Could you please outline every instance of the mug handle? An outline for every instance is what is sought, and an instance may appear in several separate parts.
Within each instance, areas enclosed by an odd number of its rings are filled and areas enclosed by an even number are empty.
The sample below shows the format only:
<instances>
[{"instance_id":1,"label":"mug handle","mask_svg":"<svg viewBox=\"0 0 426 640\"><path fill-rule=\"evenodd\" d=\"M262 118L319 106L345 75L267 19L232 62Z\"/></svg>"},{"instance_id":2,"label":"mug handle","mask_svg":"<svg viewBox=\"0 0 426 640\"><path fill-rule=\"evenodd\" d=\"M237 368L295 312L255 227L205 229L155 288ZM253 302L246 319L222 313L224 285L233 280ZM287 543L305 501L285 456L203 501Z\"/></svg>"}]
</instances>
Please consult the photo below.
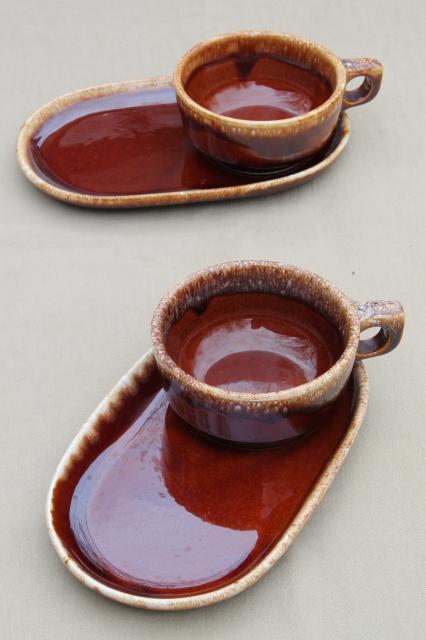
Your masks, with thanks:
<instances>
[{"instance_id":1,"label":"mug handle","mask_svg":"<svg viewBox=\"0 0 426 640\"><path fill-rule=\"evenodd\" d=\"M366 103L373 99L377 94L380 88L383 72L383 68L380 62L374 59L366 58L355 58L353 59L343 59L342 62L346 70L347 83L355 77L364 77L363 83L357 88L353 90L346 90L343 96L342 109L344 110L354 106L358 106Z\"/></svg>"},{"instance_id":2,"label":"mug handle","mask_svg":"<svg viewBox=\"0 0 426 640\"><path fill-rule=\"evenodd\" d=\"M404 327L405 317L404 311L399 302L393 301L369 301L363 304L356 304L360 318L360 331L373 327L379 327L380 329L376 335L369 339L360 339L356 359L360 360L373 357L387 353L393 350L399 343L401 339Z\"/></svg>"}]
</instances>

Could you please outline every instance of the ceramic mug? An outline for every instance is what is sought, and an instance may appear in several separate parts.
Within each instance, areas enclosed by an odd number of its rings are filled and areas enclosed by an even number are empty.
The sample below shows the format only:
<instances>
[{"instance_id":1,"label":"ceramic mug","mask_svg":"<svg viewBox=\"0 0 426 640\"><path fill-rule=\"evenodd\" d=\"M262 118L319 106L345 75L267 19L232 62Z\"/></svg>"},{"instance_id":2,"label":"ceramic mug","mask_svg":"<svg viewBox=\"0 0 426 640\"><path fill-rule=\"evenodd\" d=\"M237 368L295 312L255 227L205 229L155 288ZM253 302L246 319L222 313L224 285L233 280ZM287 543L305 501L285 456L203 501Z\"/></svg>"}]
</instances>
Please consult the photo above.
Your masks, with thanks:
<instances>
[{"instance_id":1,"label":"ceramic mug","mask_svg":"<svg viewBox=\"0 0 426 640\"><path fill-rule=\"evenodd\" d=\"M278 443L306 434L313 429L318 421L318 412L328 411L347 382L356 360L382 355L394 349L400 341L404 325L404 313L400 303L377 301L359 304L351 300L332 284L319 276L294 266L265 261L242 261L222 264L202 270L189 277L163 297L155 311L152 322L152 338L155 356L171 406L187 423L207 434L231 442L256 445ZM207 303L216 297L225 294L250 292L267 293L301 302L331 324L341 338L341 352L332 365L318 377L298 386L267 393L248 393L216 387L190 374L178 365L171 355L167 342L169 334L187 310L197 310L194 316L196 324L198 310L206 308ZM360 332L371 327L380 327L378 334L367 340L360 340ZM185 349L185 336L178 337Z\"/></svg>"},{"instance_id":2,"label":"ceramic mug","mask_svg":"<svg viewBox=\"0 0 426 640\"><path fill-rule=\"evenodd\" d=\"M367 58L341 59L320 44L291 35L264 31L244 31L216 37L195 46L178 63L174 76L177 100L186 130L192 142L198 150L218 162L236 168L270 170L316 154L324 147L333 135L341 111L367 102L373 99L379 90L382 77L382 66L378 61ZM256 73L265 74L275 82L288 75L303 88L303 83L309 83L314 105L319 102L313 109L294 117L267 120L245 119L223 115L204 106L208 96L217 88L246 81L256 83ZM346 84L357 76L364 77L364 81L356 90L346 90ZM321 92L325 82L329 88L326 96Z\"/></svg>"}]
</instances>

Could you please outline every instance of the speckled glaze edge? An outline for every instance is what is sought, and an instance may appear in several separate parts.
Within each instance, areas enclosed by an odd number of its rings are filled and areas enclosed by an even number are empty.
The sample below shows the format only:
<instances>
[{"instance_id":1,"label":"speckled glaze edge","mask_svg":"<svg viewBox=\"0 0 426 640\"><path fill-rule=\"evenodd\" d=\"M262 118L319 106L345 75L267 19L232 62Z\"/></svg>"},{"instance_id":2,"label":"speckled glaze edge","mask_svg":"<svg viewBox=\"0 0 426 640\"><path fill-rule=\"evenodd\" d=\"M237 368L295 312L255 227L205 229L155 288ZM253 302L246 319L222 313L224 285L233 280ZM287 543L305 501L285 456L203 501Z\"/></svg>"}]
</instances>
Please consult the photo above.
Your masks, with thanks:
<instances>
[{"instance_id":1,"label":"speckled glaze edge","mask_svg":"<svg viewBox=\"0 0 426 640\"><path fill-rule=\"evenodd\" d=\"M342 99L347 80L346 72L342 60L330 50L317 42L292 34L267 30L245 30L218 35L199 43L190 49L181 59L176 68L174 76L177 96L179 100L186 108L191 109L200 122L205 122L212 126L215 125L225 133L227 124L239 131L248 131L253 135L260 133L265 136L272 136L279 132L301 128L308 128L311 124L324 119L326 115L337 107ZM220 115L202 106L189 96L185 88L182 78L186 76L186 67L193 62L193 58L200 57L201 64L205 63L203 56L208 48L221 47L231 47L237 38L245 38L255 43L259 40L259 51L268 51L268 45L262 42L268 38L288 40L298 46L315 51L327 58L334 68L336 76L336 83L329 98L317 107L302 115L284 119L261 121L241 119ZM195 68L202 65L197 64Z\"/></svg>"},{"instance_id":2,"label":"speckled glaze edge","mask_svg":"<svg viewBox=\"0 0 426 640\"><path fill-rule=\"evenodd\" d=\"M163 377L193 402L216 412L234 412L262 416L273 414L286 415L290 412L312 411L335 399L343 387L353 367L360 335L360 317L356 304L329 281L316 274L293 265L263 260L256 261L247 260L223 263L202 269L189 276L163 296L154 312L151 325L151 334L156 360ZM166 338L170 328L187 308L197 307L216 295L242 291L265 291L304 300L335 322L344 339L344 348L340 357L331 368L313 380L293 388L269 393L243 393L211 386L189 374L176 364L167 351Z\"/></svg>"},{"instance_id":3,"label":"speckled glaze edge","mask_svg":"<svg viewBox=\"0 0 426 640\"><path fill-rule=\"evenodd\" d=\"M34 168L29 152L30 140L42 124L56 113L80 101L153 87L174 87L172 79L166 75L142 80L100 85L68 93L49 102L33 113L22 126L18 136L16 150L18 164L25 176L36 188L55 199L76 206L95 208L135 208L184 204L206 201L233 199L255 196L286 190L302 184L314 178L330 167L337 159L345 148L350 136L350 125L348 116L344 113L341 117L340 138L335 148L317 164L291 175L243 185L206 189L197 189L159 193L115 196L83 194L54 185L39 175Z\"/></svg>"},{"instance_id":4,"label":"speckled glaze edge","mask_svg":"<svg viewBox=\"0 0 426 640\"><path fill-rule=\"evenodd\" d=\"M90 589L108 598L132 607L162 611L171 611L198 608L214 604L235 596L255 583L281 558L306 524L323 498L343 463L356 437L365 415L368 401L368 379L363 363L358 363L354 369L354 377L356 393L352 418L345 435L292 522L267 556L248 573L229 585L208 593L186 597L164 598L154 598L129 594L105 585L88 574L69 553L54 529L52 516L53 492L58 481L65 476L73 461L77 457L86 440L96 438L98 420L119 411L129 395L134 395L156 366L152 350L145 354L119 382L95 410L76 436L66 451L55 473L47 495L46 512L47 526L52 543L60 559L74 577Z\"/></svg>"}]
</instances>

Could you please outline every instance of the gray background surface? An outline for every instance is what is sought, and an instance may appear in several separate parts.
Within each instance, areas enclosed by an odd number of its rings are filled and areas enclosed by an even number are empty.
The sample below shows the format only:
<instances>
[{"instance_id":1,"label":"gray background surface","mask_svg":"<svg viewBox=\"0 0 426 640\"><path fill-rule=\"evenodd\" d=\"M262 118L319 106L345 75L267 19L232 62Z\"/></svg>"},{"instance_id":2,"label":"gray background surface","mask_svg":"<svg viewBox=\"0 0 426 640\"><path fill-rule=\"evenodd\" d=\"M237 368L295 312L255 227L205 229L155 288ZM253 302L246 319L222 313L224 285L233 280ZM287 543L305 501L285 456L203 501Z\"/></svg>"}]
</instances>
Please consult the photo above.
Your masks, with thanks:
<instances>
[{"instance_id":1,"label":"gray background surface","mask_svg":"<svg viewBox=\"0 0 426 640\"><path fill-rule=\"evenodd\" d=\"M117 638L227 638L380 640L421 639L424 628L424 491L425 263L424 114L425 6L423 1L243 1L52 1L2 3L0 10L2 100L0 126L1 378L0 429L1 525L0 636L6 640ZM150 343L148 322L158 298L180 278L205 265L236 258L265 258L292 262L324 275L355 299L401 299L407 311L406 333L401 347L391 355L367 362L371 393L367 419L343 469L315 515L283 560L251 590L214 608L164 615L134 610L105 600L84 588L62 567L49 542L44 521L44 502L50 479L64 450L90 412ZM215 34L243 28L267 28L292 32L320 41L343 57L374 56L384 62L385 76L382 91L371 105L351 110L352 138L339 162L319 180L287 193L246 201L124 212L99 212L66 207L37 192L21 175L14 161L14 145L20 123L43 103L68 91L96 84L170 73L179 57L195 42Z\"/></svg>"}]
</instances>

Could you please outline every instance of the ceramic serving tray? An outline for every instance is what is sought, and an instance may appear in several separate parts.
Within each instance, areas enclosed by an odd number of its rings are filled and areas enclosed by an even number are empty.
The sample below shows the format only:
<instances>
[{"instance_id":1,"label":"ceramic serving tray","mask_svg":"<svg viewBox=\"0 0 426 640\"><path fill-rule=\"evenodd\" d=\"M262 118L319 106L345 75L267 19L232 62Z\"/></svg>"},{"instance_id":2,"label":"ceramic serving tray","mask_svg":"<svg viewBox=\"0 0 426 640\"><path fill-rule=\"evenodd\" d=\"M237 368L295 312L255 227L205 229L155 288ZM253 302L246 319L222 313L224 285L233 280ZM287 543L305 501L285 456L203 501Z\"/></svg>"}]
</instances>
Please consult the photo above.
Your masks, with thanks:
<instances>
[{"instance_id":1,"label":"ceramic serving tray","mask_svg":"<svg viewBox=\"0 0 426 640\"><path fill-rule=\"evenodd\" d=\"M318 176L335 162L347 144L351 132L347 113L342 114L333 138L321 152L310 158L289 165L279 173L232 173L213 163L195 150L184 131L172 81L165 76L141 81L110 84L77 91L56 99L36 111L22 126L17 143L17 156L19 164L26 177L40 190L58 200L85 207L122 208L167 205L247 197L285 190L304 183Z\"/></svg>"},{"instance_id":2,"label":"ceramic serving tray","mask_svg":"<svg viewBox=\"0 0 426 640\"><path fill-rule=\"evenodd\" d=\"M281 558L311 516L334 479L355 439L365 414L368 397L367 375L362 364L356 365L351 379L331 415L312 435L283 447L250 450L218 444L199 434L185 423L169 408L152 352L147 352L121 380L94 412L75 438L64 455L53 478L47 500L47 525L55 550L69 571L87 587L109 598L134 607L161 610L187 609L210 605L236 595L256 582Z\"/></svg>"}]
</instances>

